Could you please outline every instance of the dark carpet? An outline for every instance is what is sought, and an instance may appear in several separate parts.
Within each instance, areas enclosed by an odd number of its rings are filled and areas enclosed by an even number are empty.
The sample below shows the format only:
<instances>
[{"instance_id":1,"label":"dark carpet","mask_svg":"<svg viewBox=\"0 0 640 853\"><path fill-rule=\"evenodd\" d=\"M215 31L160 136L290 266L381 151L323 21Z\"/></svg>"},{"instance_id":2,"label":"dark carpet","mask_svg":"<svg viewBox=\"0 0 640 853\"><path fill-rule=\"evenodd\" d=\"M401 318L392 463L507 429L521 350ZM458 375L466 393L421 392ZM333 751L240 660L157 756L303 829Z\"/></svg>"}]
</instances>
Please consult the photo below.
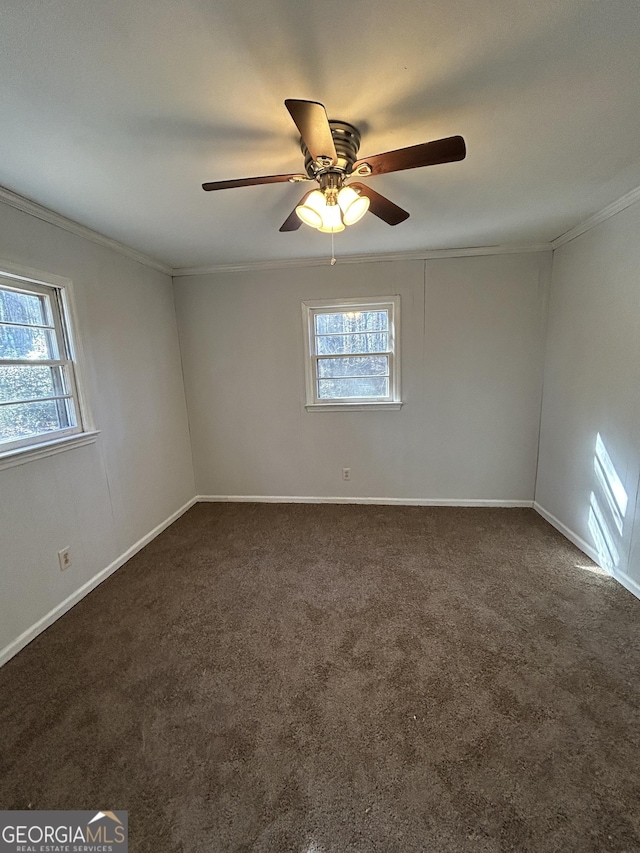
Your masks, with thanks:
<instances>
[{"instance_id":1,"label":"dark carpet","mask_svg":"<svg viewBox=\"0 0 640 853\"><path fill-rule=\"evenodd\" d=\"M590 571L591 562L531 510L311 505L197 505L0 670L0 808L129 809L130 850L158 853L274 852L281 853L433 853L515 851L640 851L640 603L614 581Z\"/></svg>"}]
</instances>

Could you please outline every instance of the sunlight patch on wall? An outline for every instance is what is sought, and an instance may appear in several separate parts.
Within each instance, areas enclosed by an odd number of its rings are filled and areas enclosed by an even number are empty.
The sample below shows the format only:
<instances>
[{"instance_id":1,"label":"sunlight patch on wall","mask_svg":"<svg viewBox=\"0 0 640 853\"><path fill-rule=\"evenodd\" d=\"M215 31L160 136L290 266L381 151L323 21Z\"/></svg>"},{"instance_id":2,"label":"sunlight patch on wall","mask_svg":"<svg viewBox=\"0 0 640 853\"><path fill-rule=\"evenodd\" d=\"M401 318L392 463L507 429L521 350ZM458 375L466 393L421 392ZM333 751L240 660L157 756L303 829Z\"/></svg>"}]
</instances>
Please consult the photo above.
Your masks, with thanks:
<instances>
[{"instance_id":1,"label":"sunlight patch on wall","mask_svg":"<svg viewBox=\"0 0 640 853\"><path fill-rule=\"evenodd\" d=\"M598 482L609 507L618 530L621 534L628 503L628 497L599 433L596 439L596 451L594 459L594 468Z\"/></svg>"},{"instance_id":2,"label":"sunlight patch on wall","mask_svg":"<svg viewBox=\"0 0 640 853\"><path fill-rule=\"evenodd\" d=\"M612 570L618 566L620 561L619 546L621 542L628 502L628 496L599 432L596 437L594 461L595 485L590 495L589 517L588 526L600 561L603 567Z\"/></svg>"},{"instance_id":3,"label":"sunlight patch on wall","mask_svg":"<svg viewBox=\"0 0 640 853\"><path fill-rule=\"evenodd\" d=\"M613 569L619 564L619 554L614 544L610 529L606 521L600 505L595 494L591 491L590 500L589 519L588 526L597 552L601 563L608 568Z\"/></svg>"}]
</instances>

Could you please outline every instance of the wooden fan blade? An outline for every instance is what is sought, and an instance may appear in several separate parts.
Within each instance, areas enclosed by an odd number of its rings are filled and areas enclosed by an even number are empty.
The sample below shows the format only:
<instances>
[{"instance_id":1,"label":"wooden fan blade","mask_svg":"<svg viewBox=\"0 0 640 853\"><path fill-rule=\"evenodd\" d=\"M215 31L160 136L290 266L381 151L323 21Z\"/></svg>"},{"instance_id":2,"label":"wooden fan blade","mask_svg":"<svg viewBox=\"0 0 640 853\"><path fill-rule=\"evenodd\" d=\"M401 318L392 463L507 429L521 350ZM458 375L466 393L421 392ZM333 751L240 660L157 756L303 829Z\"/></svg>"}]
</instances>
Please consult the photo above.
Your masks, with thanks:
<instances>
[{"instance_id":1,"label":"wooden fan blade","mask_svg":"<svg viewBox=\"0 0 640 853\"><path fill-rule=\"evenodd\" d=\"M212 191L231 188L283 182L298 182L310 180L307 175L295 174L286 174L284 175L276 175L255 177L233 180L210 182L204 183L201 187L206 191Z\"/></svg>"},{"instance_id":2,"label":"wooden fan blade","mask_svg":"<svg viewBox=\"0 0 640 853\"><path fill-rule=\"evenodd\" d=\"M280 232L288 232L297 230L303 223L296 213L296 208L304 203L313 190L312 190L305 194L279 229Z\"/></svg>"},{"instance_id":3,"label":"wooden fan blade","mask_svg":"<svg viewBox=\"0 0 640 853\"><path fill-rule=\"evenodd\" d=\"M371 174L375 175L450 162L462 160L466 155L466 148L464 140L460 135L420 144L360 159L352 166L352 172L356 172L359 166L367 163L371 168Z\"/></svg>"},{"instance_id":4,"label":"wooden fan blade","mask_svg":"<svg viewBox=\"0 0 640 853\"><path fill-rule=\"evenodd\" d=\"M370 202L369 211L390 225L394 226L409 218L409 213L369 187L361 183L351 183L349 185L360 191L361 194L369 198Z\"/></svg>"},{"instance_id":5,"label":"wooden fan blade","mask_svg":"<svg viewBox=\"0 0 640 853\"><path fill-rule=\"evenodd\" d=\"M302 100L286 99L285 104L306 146L315 162L320 158L327 158L332 161L329 165L336 164L337 154L325 108L322 104L315 102Z\"/></svg>"}]
</instances>

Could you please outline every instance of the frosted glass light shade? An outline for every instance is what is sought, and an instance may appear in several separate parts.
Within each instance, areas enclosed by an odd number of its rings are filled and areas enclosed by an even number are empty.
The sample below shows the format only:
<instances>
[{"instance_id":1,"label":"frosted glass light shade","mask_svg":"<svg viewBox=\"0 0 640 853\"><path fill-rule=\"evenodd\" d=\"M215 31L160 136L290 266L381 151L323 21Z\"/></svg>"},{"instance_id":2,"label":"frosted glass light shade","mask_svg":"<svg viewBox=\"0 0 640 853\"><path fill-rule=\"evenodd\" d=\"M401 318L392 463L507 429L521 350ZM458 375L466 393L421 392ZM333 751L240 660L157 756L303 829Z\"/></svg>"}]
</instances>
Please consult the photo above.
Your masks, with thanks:
<instances>
[{"instance_id":1,"label":"frosted glass light shade","mask_svg":"<svg viewBox=\"0 0 640 853\"><path fill-rule=\"evenodd\" d=\"M343 220L345 225L350 225L354 224L362 218L369 208L370 202L369 198L360 194L350 186L344 186L338 194L338 203L343 212Z\"/></svg>"},{"instance_id":2,"label":"frosted glass light shade","mask_svg":"<svg viewBox=\"0 0 640 853\"><path fill-rule=\"evenodd\" d=\"M321 232L326 233L337 233L344 230L345 226L342 220L340 206L333 204L335 205L327 205L322 212L322 225L317 229Z\"/></svg>"},{"instance_id":3,"label":"frosted glass light shade","mask_svg":"<svg viewBox=\"0 0 640 853\"><path fill-rule=\"evenodd\" d=\"M296 207L296 213L302 222L314 228L321 228L323 221L323 216L326 209L326 202L324 196L320 190L313 190L302 204Z\"/></svg>"}]
</instances>

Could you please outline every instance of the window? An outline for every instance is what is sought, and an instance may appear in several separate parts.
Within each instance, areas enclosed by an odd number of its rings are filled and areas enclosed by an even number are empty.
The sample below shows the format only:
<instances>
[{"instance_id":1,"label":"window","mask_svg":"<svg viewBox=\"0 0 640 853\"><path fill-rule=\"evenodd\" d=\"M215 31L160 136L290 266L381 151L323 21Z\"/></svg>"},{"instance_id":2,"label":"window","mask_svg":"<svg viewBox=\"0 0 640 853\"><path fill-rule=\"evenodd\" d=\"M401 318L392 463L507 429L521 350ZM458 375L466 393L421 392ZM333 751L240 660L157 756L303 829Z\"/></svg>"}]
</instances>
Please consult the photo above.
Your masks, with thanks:
<instances>
[{"instance_id":1,"label":"window","mask_svg":"<svg viewBox=\"0 0 640 853\"><path fill-rule=\"evenodd\" d=\"M0 274L0 456L78 434L85 430L77 387L76 369L67 300L64 287Z\"/></svg>"},{"instance_id":2,"label":"window","mask_svg":"<svg viewBox=\"0 0 640 853\"><path fill-rule=\"evenodd\" d=\"M306 385L308 410L388 408L399 409L401 405L399 373L399 296L375 299L359 300L340 300L302 303L306 342Z\"/></svg>"}]
</instances>

